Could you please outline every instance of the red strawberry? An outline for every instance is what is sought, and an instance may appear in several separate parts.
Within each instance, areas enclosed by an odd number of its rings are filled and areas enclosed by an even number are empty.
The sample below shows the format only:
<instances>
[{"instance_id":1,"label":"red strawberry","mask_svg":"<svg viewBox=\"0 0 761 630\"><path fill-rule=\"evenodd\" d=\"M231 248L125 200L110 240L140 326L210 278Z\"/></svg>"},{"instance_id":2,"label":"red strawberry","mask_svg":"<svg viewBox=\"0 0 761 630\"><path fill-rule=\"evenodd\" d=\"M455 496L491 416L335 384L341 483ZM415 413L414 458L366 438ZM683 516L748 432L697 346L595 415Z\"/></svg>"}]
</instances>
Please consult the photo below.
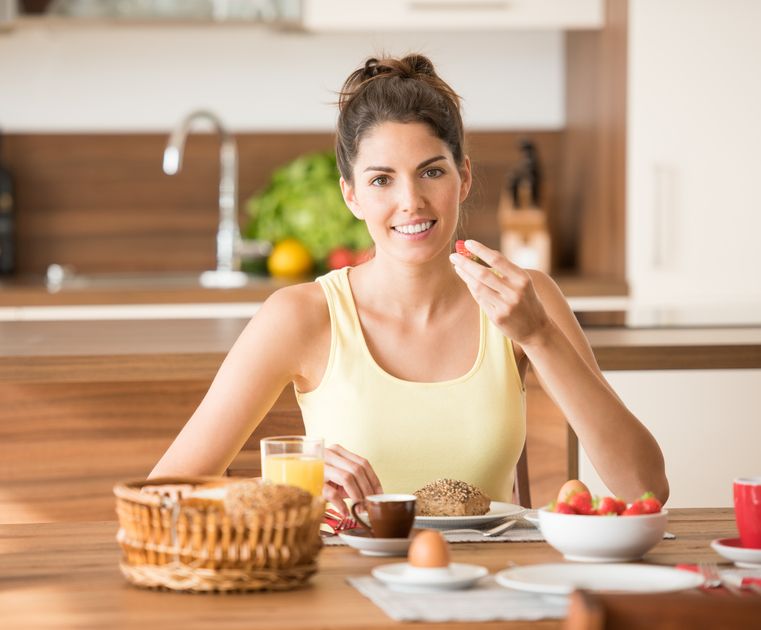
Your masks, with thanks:
<instances>
[{"instance_id":1,"label":"red strawberry","mask_svg":"<svg viewBox=\"0 0 761 630\"><path fill-rule=\"evenodd\" d=\"M576 510L567 503L563 502L557 502L554 508L554 512L565 514L577 514Z\"/></svg>"},{"instance_id":2,"label":"red strawberry","mask_svg":"<svg viewBox=\"0 0 761 630\"><path fill-rule=\"evenodd\" d=\"M597 508L597 513L600 515L621 515L626 509L626 504L623 500L612 497L604 497L599 502Z\"/></svg>"},{"instance_id":3,"label":"red strawberry","mask_svg":"<svg viewBox=\"0 0 761 630\"><path fill-rule=\"evenodd\" d=\"M567 502L578 514L591 515L594 513L591 494L587 491L583 491L581 492L574 493L567 498Z\"/></svg>"},{"instance_id":4,"label":"red strawberry","mask_svg":"<svg viewBox=\"0 0 761 630\"><path fill-rule=\"evenodd\" d=\"M478 257L469 251L465 246L465 240L457 240L455 244L455 251L459 254L471 259L471 260L478 261Z\"/></svg>"},{"instance_id":5,"label":"red strawberry","mask_svg":"<svg viewBox=\"0 0 761 630\"><path fill-rule=\"evenodd\" d=\"M634 515L639 515L646 514L644 507L641 501L637 500L630 505L622 514L623 516Z\"/></svg>"},{"instance_id":6,"label":"red strawberry","mask_svg":"<svg viewBox=\"0 0 761 630\"><path fill-rule=\"evenodd\" d=\"M643 513L650 514L654 513L658 513L662 510L662 505L652 492L647 492L638 500L642 507Z\"/></svg>"}]
</instances>

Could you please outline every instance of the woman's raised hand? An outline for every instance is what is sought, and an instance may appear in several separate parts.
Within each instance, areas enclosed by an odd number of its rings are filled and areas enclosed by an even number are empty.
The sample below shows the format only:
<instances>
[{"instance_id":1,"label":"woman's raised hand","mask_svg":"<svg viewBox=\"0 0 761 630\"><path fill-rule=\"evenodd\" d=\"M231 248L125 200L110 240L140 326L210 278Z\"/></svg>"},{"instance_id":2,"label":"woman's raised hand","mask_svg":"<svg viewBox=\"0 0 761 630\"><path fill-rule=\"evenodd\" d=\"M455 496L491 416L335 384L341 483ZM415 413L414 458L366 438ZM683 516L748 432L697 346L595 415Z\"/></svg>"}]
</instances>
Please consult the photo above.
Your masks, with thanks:
<instances>
[{"instance_id":1,"label":"woman's raised hand","mask_svg":"<svg viewBox=\"0 0 761 630\"><path fill-rule=\"evenodd\" d=\"M354 501L358 501L369 495L382 493L383 489L377 476L367 460L336 444L325 448L325 482L323 488L323 497L345 516L350 514L343 499L348 498Z\"/></svg>"},{"instance_id":2,"label":"woman's raised hand","mask_svg":"<svg viewBox=\"0 0 761 630\"><path fill-rule=\"evenodd\" d=\"M545 329L551 321L536 293L529 273L525 270L509 261L500 253L472 240L467 240L465 244L467 249L489 265L491 270L461 254L453 253L450 258L456 272L466 284L471 294L494 324L508 337L523 345L537 341Z\"/></svg>"}]
</instances>

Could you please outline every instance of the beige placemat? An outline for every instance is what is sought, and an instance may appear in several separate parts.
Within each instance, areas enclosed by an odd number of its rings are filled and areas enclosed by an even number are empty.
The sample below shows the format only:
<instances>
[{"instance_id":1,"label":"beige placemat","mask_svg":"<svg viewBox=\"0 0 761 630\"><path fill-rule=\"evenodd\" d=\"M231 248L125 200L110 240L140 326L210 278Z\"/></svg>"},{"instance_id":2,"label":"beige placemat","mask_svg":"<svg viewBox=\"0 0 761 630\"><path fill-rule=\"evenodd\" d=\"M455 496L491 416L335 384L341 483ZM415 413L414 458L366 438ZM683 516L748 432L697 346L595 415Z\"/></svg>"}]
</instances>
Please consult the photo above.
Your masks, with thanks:
<instances>
[{"instance_id":1,"label":"beige placemat","mask_svg":"<svg viewBox=\"0 0 761 630\"><path fill-rule=\"evenodd\" d=\"M498 585L492 575L483 578L473 588L461 590L438 591L427 593L405 593L393 591L376 579L368 576L347 578L347 582L381 609L391 618L397 621L421 621L430 622L463 621L528 620L557 619L565 617L567 608L566 596L544 595L508 590Z\"/></svg>"}]
</instances>

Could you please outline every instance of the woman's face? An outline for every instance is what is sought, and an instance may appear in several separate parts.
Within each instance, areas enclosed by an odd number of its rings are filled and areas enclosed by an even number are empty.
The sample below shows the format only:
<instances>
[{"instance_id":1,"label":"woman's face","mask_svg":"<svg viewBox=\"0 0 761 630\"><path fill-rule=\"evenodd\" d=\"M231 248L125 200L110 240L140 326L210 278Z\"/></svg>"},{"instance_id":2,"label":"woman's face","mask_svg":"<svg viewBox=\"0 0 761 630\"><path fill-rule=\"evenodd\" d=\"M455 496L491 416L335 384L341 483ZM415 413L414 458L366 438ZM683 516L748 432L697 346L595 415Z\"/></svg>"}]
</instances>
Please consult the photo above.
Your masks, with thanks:
<instances>
[{"instance_id":1,"label":"woman's face","mask_svg":"<svg viewBox=\"0 0 761 630\"><path fill-rule=\"evenodd\" d=\"M345 201L356 217L365 221L378 251L409 263L425 262L444 252L448 254L457 225L460 203L467 197L471 182L469 158L465 158L463 167L458 169L448 146L423 123L407 123L385 122L372 129L360 142L353 170L353 180L351 184L341 179L341 186Z\"/></svg>"}]
</instances>

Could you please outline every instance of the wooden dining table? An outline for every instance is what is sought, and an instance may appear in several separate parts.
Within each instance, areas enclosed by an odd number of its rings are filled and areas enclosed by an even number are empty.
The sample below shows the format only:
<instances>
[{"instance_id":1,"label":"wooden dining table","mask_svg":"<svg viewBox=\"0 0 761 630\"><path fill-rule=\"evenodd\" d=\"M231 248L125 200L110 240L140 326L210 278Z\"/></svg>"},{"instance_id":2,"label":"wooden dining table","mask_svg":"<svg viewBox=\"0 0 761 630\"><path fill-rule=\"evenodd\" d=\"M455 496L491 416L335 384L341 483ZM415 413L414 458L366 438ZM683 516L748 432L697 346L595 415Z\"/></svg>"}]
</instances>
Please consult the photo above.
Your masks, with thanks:
<instances>
[{"instance_id":1,"label":"wooden dining table","mask_svg":"<svg viewBox=\"0 0 761 630\"><path fill-rule=\"evenodd\" d=\"M361 556L356 550L342 546L324 546L319 557L319 570L307 586L293 591L228 594L192 594L142 589L129 585L119 570L120 550L115 539L118 525L115 521L0 524L0 628L115 628L166 629L170 628L261 629L373 629L398 628L404 624L393 620L349 584L347 577L368 575L374 566L401 559ZM711 561L724 562L710 547L711 539L737 536L733 510L728 508L671 509L668 528L677 538L663 540L645 556L643 562L662 565ZM483 565L493 573L513 563L520 565L562 561L562 556L544 542L452 543L452 561ZM545 629L562 627L563 620L482 622L477 625L484 628ZM414 629L466 629L475 624L461 623L415 623ZM713 595L695 591L695 597L709 597Z\"/></svg>"}]
</instances>

